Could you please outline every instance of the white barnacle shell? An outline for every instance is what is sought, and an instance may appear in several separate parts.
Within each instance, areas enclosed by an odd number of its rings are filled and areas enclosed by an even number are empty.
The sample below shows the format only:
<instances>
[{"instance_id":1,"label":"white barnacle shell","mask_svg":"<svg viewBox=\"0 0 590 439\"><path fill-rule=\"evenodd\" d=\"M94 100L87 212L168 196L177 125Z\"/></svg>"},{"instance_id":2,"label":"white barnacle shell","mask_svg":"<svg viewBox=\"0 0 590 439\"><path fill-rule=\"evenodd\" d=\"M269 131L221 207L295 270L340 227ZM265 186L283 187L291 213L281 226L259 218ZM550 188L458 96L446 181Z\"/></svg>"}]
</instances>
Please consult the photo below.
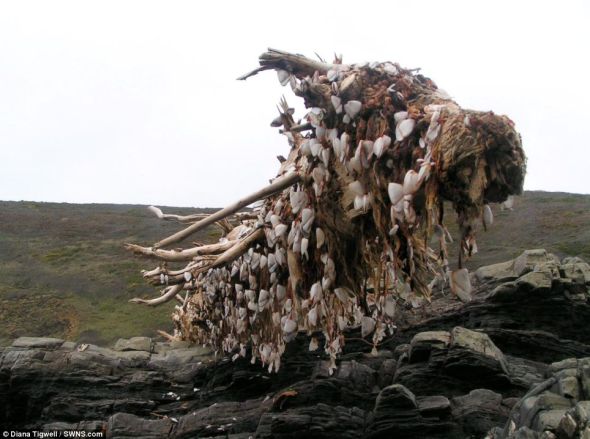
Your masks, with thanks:
<instances>
[{"instance_id":1,"label":"white barnacle shell","mask_svg":"<svg viewBox=\"0 0 590 439\"><path fill-rule=\"evenodd\" d=\"M389 183L388 186L388 193L390 200L393 205L396 205L403 197L404 192L403 191L403 187L401 184L397 183Z\"/></svg>"},{"instance_id":2,"label":"white barnacle shell","mask_svg":"<svg viewBox=\"0 0 590 439\"><path fill-rule=\"evenodd\" d=\"M325 235L322 229L318 227L316 229L316 248L321 248L325 241Z\"/></svg>"},{"instance_id":3,"label":"white barnacle shell","mask_svg":"<svg viewBox=\"0 0 590 439\"><path fill-rule=\"evenodd\" d=\"M320 152L321 147L322 149L322 144L315 139L312 139L310 146L311 152L313 157L317 157Z\"/></svg>"},{"instance_id":4,"label":"white barnacle shell","mask_svg":"<svg viewBox=\"0 0 590 439\"><path fill-rule=\"evenodd\" d=\"M414 128L415 124L415 119L405 119L397 124L395 134L396 132L396 140L401 141L407 137L411 134Z\"/></svg>"},{"instance_id":5,"label":"white barnacle shell","mask_svg":"<svg viewBox=\"0 0 590 439\"><path fill-rule=\"evenodd\" d=\"M259 311L262 311L267 305L269 303L270 297L269 291L262 289L261 288L258 299L258 303Z\"/></svg>"},{"instance_id":6,"label":"white barnacle shell","mask_svg":"<svg viewBox=\"0 0 590 439\"><path fill-rule=\"evenodd\" d=\"M183 275L186 282L188 282L192 279L192 275L190 271L185 271Z\"/></svg>"},{"instance_id":7,"label":"white barnacle shell","mask_svg":"<svg viewBox=\"0 0 590 439\"><path fill-rule=\"evenodd\" d=\"M346 114L350 119L350 120L354 119L359 112L360 112L362 105L361 101L355 100L350 100L344 105L344 109L346 113Z\"/></svg>"},{"instance_id":8,"label":"white barnacle shell","mask_svg":"<svg viewBox=\"0 0 590 439\"><path fill-rule=\"evenodd\" d=\"M282 237L285 233L288 227L286 224L278 224L275 228L275 234L277 238Z\"/></svg>"},{"instance_id":9,"label":"white barnacle shell","mask_svg":"<svg viewBox=\"0 0 590 439\"><path fill-rule=\"evenodd\" d=\"M379 158L383 155L384 151L388 148L391 143L391 139L389 136L385 135L380 137L374 142L373 147L373 154L378 158Z\"/></svg>"},{"instance_id":10,"label":"white barnacle shell","mask_svg":"<svg viewBox=\"0 0 590 439\"><path fill-rule=\"evenodd\" d=\"M291 333L297 330L297 324L294 320L290 319L286 319L283 325L283 331L286 333Z\"/></svg>"},{"instance_id":11,"label":"white barnacle shell","mask_svg":"<svg viewBox=\"0 0 590 439\"><path fill-rule=\"evenodd\" d=\"M418 172L417 174L414 170L408 170L404 178L403 189L403 195L412 195L416 193L420 186L421 183Z\"/></svg>"},{"instance_id":12,"label":"white barnacle shell","mask_svg":"<svg viewBox=\"0 0 590 439\"><path fill-rule=\"evenodd\" d=\"M280 84L283 86L287 85L290 81L290 73L284 70L277 70L277 74Z\"/></svg>"},{"instance_id":13,"label":"white barnacle shell","mask_svg":"<svg viewBox=\"0 0 590 439\"><path fill-rule=\"evenodd\" d=\"M317 306L314 306L309 312L307 316L308 317L308 321L311 327L312 326L316 326L317 322L318 313L317 312Z\"/></svg>"},{"instance_id":14,"label":"white barnacle shell","mask_svg":"<svg viewBox=\"0 0 590 439\"><path fill-rule=\"evenodd\" d=\"M394 119L396 124L398 124L402 121L408 118L408 112L406 111L399 111L394 114Z\"/></svg>"},{"instance_id":15,"label":"white barnacle shell","mask_svg":"<svg viewBox=\"0 0 590 439\"><path fill-rule=\"evenodd\" d=\"M278 247L275 253L276 262L280 265L283 266L286 264L286 254L285 250L281 247L279 249Z\"/></svg>"},{"instance_id":16,"label":"white barnacle shell","mask_svg":"<svg viewBox=\"0 0 590 439\"><path fill-rule=\"evenodd\" d=\"M272 214L269 219L272 226L275 227L279 224L280 224L280 218L278 215L274 214Z\"/></svg>"},{"instance_id":17,"label":"white barnacle shell","mask_svg":"<svg viewBox=\"0 0 590 439\"><path fill-rule=\"evenodd\" d=\"M322 300L323 296L323 291L320 282L316 282L311 286L310 293L310 298L315 302Z\"/></svg>"},{"instance_id":18,"label":"white barnacle shell","mask_svg":"<svg viewBox=\"0 0 590 439\"><path fill-rule=\"evenodd\" d=\"M302 258L304 257L309 260L308 249L309 242L308 238L304 238L306 237L302 238L301 243L300 250Z\"/></svg>"},{"instance_id":19,"label":"white barnacle shell","mask_svg":"<svg viewBox=\"0 0 590 439\"><path fill-rule=\"evenodd\" d=\"M271 273L275 271L277 267L277 262L276 257L274 253L269 253L268 258L268 262L269 272L271 272Z\"/></svg>"},{"instance_id":20,"label":"white barnacle shell","mask_svg":"<svg viewBox=\"0 0 590 439\"><path fill-rule=\"evenodd\" d=\"M325 167L329 167L330 149L326 148L322 148L321 152L320 153L320 158Z\"/></svg>"},{"instance_id":21,"label":"white barnacle shell","mask_svg":"<svg viewBox=\"0 0 590 439\"><path fill-rule=\"evenodd\" d=\"M354 209L358 211L362 211L363 207L363 195L356 195L354 199L354 201L353 205Z\"/></svg>"},{"instance_id":22,"label":"white barnacle shell","mask_svg":"<svg viewBox=\"0 0 590 439\"><path fill-rule=\"evenodd\" d=\"M361 334L363 338L367 336L373 332L375 328L376 322L372 317L364 316L363 316L361 320Z\"/></svg>"},{"instance_id":23,"label":"white barnacle shell","mask_svg":"<svg viewBox=\"0 0 590 439\"><path fill-rule=\"evenodd\" d=\"M310 146L311 142L310 140L305 140L301 145L301 153L306 156L310 156L312 155Z\"/></svg>"},{"instance_id":24,"label":"white barnacle shell","mask_svg":"<svg viewBox=\"0 0 590 439\"><path fill-rule=\"evenodd\" d=\"M488 227L492 225L493 223L493 213L489 205L490 204L485 204L483 208L483 218L484 224Z\"/></svg>"},{"instance_id":25,"label":"white barnacle shell","mask_svg":"<svg viewBox=\"0 0 590 439\"><path fill-rule=\"evenodd\" d=\"M267 260L268 260L266 255L261 255L260 257L260 261L259 263L260 269L264 269L267 265Z\"/></svg>"},{"instance_id":26,"label":"white barnacle shell","mask_svg":"<svg viewBox=\"0 0 590 439\"><path fill-rule=\"evenodd\" d=\"M341 152L340 160L343 160L346 155L348 152L349 148L350 136L345 132L340 136Z\"/></svg>"},{"instance_id":27,"label":"white barnacle shell","mask_svg":"<svg viewBox=\"0 0 590 439\"><path fill-rule=\"evenodd\" d=\"M340 158L342 154L342 147L341 142L339 138L336 138L331 140L332 145L334 152L335 155L337 159L341 159Z\"/></svg>"},{"instance_id":28,"label":"white barnacle shell","mask_svg":"<svg viewBox=\"0 0 590 439\"><path fill-rule=\"evenodd\" d=\"M343 111L342 110L341 98L337 96L332 95L331 98L331 102L334 108L336 113L339 114Z\"/></svg>"},{"instance_id":29,"label":"white barnacle shell","mask_svg":"<svg viewBox=\"0 0 590 439\"><path fill-rule=\"evenodd\" d=\"M293 214L295 214L299 212L307 202L307 195L305 191L291 191L289 195L290 197L290 202Z\"/></svg>"},{"instance_id":30,"label":"white barnacle shell","mask_svg":"<svg viewBox=\"0 0 590 439\"><path fill-rule=\"evenodd\" d=\"M466 302L471 301L471 292L472 288L468 271L465 267L451 272L449 277L451 290L461 301Z\"/></svg>"},{"instance_id":31,"label":"white barnacle shell","mask_svg":"<svg viewBox=\"0 0 590 439\"><path fill-rule=\"evenodd\" d=\"M314 210L311 208L306 208L302 210L302 214L301 225L303 232L307 234L310 232L315 217Z\"/></svg>"}]
</instances>

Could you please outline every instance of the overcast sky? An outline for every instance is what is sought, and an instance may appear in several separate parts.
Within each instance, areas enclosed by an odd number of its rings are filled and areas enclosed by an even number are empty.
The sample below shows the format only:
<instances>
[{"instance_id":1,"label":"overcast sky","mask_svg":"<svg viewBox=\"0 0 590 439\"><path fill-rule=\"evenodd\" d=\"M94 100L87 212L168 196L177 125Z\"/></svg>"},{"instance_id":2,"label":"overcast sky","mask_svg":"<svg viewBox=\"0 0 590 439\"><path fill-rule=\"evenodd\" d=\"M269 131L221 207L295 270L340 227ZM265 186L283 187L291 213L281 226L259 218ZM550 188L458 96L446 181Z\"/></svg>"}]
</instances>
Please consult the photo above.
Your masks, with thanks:
<instances>
[{"instance_id":1,"label":"overcast sky","mask_svg":"<svg viewBox=\"0 0 590 439\"><path fill-rule=\"evenodd\" d=\"M516 123L529 159L525 189L590 193L590 8L585 1L379 1L201 2L193 1L0 1L0 199L72 202L132 203L211 207L222 206L265 185L278 169L277 154L287 155L286 139L268 125L276 115L276 104L284 92L291 105L296 101L289 88L282 88L271 71L241 82L234 78L256 67L259 54L269 47L332 59L334 52L344 54L344 62L395 61L408 68L419 67L463 107L508 114Z\"/></svg>"}]
</instances>

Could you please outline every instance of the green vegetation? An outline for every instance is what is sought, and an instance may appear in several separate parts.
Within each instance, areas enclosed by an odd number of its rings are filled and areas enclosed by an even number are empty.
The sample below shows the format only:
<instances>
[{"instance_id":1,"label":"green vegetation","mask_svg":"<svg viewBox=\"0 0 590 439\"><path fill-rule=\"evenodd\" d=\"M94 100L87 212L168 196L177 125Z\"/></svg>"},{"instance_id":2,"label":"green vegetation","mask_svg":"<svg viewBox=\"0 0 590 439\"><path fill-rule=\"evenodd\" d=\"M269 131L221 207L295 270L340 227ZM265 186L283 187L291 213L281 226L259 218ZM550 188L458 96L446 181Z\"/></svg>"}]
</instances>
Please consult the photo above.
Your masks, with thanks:
<instances>
[{"instance_id":1,"label":"green vegetation","mask_svg":"<svg viewBox=\"0 0 590 439\"><path fill-rule=\"evenodd\" d=\"M102 344L112 344L117 338L138 335L156 336L156 329L172 330L170 315L173 304L152 308L129 303L131 297L154 297L158 291L144 282L139 271L158 263L136 257L123 249L124 242L132 242L148 245L178 230L183 226L173 222L157 220L144 206L118 205L84 205L26 202L0 202L0 344L22 335L56 336ZM524 249L542 247L560 256L575 255L590 260L590 195L536 192L529 192L516 200L514 211L502 211L494 205L495 222L488 232L478 231L478 244L480 251L468 264L471 269L515 257ZM190 241L213 242L220 236L217 228L211 227L192 237ZM186 214L213 210L168 208L164 210ZM448 217L449 229L455 237L458 229ZM456 253L456 243L449 246Z\"/></svg>"},{"instance_id":2,"label":"green vegetation","mask_svg":"<svg viewBox=\"0 0 590 439\"><path fill-rule=\"evenodd\" d=\"M21 202L0 202L0 342L4 343L21 335L62 337L102 344L110 344L120 337L143 335L155 336L157 329L172 330L170 315L173 304L152 308L129 303L129 298L155 296L159 291L145 283L140 270L158 263L136 257L122 248L126 242L150 244L182 227L174 222L161 221L150 214L144 206L98 205L85 205ZM219 234L213 227L198 233L194 240L209 241ZM212 210L194 209L169 209L185 214Z\"/></svg>"}]
</instances>

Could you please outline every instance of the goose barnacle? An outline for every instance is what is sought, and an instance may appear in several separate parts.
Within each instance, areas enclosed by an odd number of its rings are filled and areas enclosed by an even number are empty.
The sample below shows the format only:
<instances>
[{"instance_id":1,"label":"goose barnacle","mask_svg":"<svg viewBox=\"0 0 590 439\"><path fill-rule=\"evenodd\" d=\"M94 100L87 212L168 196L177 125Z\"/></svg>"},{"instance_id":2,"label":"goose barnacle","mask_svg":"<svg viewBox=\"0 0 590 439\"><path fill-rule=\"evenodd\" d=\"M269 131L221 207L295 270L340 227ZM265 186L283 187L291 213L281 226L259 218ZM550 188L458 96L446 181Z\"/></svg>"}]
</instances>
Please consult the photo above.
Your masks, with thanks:
<instances>
[{"instance_id":1,"label":"goose barnacle","mask_svg":"<svg viewBox=\"0 0 590 439\"><path fill-rule=\"evenodd\" d=\"M395 132L397 141L402 141L411 134L414 128L415 124L415 119L405 119L397 124Z\"/></svg>"},{"instance_id":2,"label":"goose barnacle","mask_svg":"<svg viewBox=\"0 0 590 439\"><path fill-rule=\"evenodd\" d=\"M399 111L394 114L394 120L397 126L400 122L408 118L408 112L406 111Z\"/></svg>"},{"instance_id":3,"label":"goose barnacle","mask_svg":"<svg viewBox=\"0 0 590 439\"><path fill-rule=\"evenodd\" d=\"M330 149L326 148L322 148L321 152L320 153L320 157L324 166L328 167L329 165Z\"/></svg>"},{"instance_id":4,"label":"goose barnacle","mask_svg":"<svg viewBox=\"0 0 590 439\"><path fill-rule=\"evenodd\" d=\"M289 195L290 197L290 202L293 214L297 214L303 207L307 201L307 195L305 191L290 191Z\"/></svg>"},{"instance_id":5,"label":"goose barnacle","mask_svg":"<svg viewBox=\"0 0 590 439\"><path fill-rule=\"evenodd\" d=\"M310 293L310 297L314 303L316 303L321 300L322 300L323 296L323 291L320 282L316 282L311 286Z\"/></svg>"},{"instance_id":6,"label":"goose barnacle","mask_svg":"<svg viewBox=\"0 0 590 439\"><path fill-rule=\"evenodd\" d=\"M357 100L350 100L345 104L343 108L350 120L353 120L360 111L362 106L361 102Z\"/></svg>"},{"instance_id":7,"label":"goose barnacle","mask_svg":"<svg viewBox=\"0 0 590 439\"><path fill-rule=\"evenodd\" d=\"M308 238L303 238L302 237L301 242L300 250L302 258L304 258L309 259L308 250L309 241Z\"/></svg>"},{"instance_id":8,"label":"goose barnacle","mask_svg":"<svg viewBox=\"0 0 590 439\"><path fill-rule=\"evenodd\" d=\"M388 186L388 194L392 205L396 205L403 197L404 193L402 185L398 183L389 183Z\"/></svg>"},{"instance_id":9,"label":"goose barnacle","mask_svg":"<svg viewBox=\"0 0 590 439\"><path fill-rule=\"evenodd\" d=\"M325 241L325 235L322 229L318 227L316 229L316 248L321 248Z\"/></svg>"},{"instance_id":10,"label":"goose barnacle","mask_svg":"<svg viewBox=\"0 0 590 439\"><path fill-rule=\"evenodd\" d=\"M405 175L404 179L403 188L403 195L412 195L417 192L420 186L420 179L418 174L413 170L409 170Z\"/></svg>"},{"instance_id":11,"label":"goose barnacle","mask_svg":"<svg viewBox=\"0 0 590 439\"><path fill-rule=\"evenodd\" d=\"M471 292L472 288L468 271L465 267L451 272L449 278L451 290L461 301L466 302L471 301Z\"/></svg>"},{"instance_id":12,"label":"goose barnacle","mask_svg":"<svg viewBox=\"0 0 590 439\"><path fill-rule=\"evenodd\" d=\"M258 299L258 303L259 311L261 311L266 307L270 300L270 298L269 291L262 289L261 288Z\"/></svg>"},{"instance_id":13,"label":"goose barnacle","mask_svg":"<svg viewBox=\"0 0 590 439\"><path fill-rule=\"evenodd\" d=\"M340 114L342 111L342 106L340 97L332 95L331 98L331 102L335 110L336 114Z\"/></svg>"},{"instance_id":14,"label":"goose barnacle","mask_svg":"<svg viewBox=\"0 0 590 439\"><path fill-rule=\"evenodd\" d=\"M310 232L314 219L315 216L314 211L312 208L304 208L302 211L302 216L301 225L303 232L307 234Z\"/></svg>"},{"instance_id":15,"label":"goose barnacle","mask_svg":"<svg viewBox=\"0 0 590 439\"><path fill-rule=\"evenodd\" d=\"M316 326L317 322L318 313L317 312L317 306L313 306L315 307L311 308L307 316L310 326Z\"/></svg>"},{"instance_id":16,"label":"goose barnacle","mask_svg":"<svg viewBox=\"0 0 590 439\"><path fill-rule=\"evenodd\" d=\"M321 143L316 140L317 139L312 139L310 145L311 153L313 157L317 157L320 152L320 150L322 147Z\"/></svg>"},{"instance_id":17,"label":"goose barnacle","mask_svg":"<svg viewBox=\"0 0 590 439\"><path fill-rule=\"evenodd\" d=\"M278 224L275 228L275 234L277 238L282 237L285 233L288 227L286 224Z\"/></svg>"},{"instance_id":18,"label":"goose barnacle","mask_svg":"<svg viewBox=\"0 0 590 439\"><path fill-rule=\"evenodd\" d=\"M379 158L383 155L384 151L388 148L391 143L391 139L388 135L385 135L381 136L377 139L376 140L373 145L373 154L378 158Z\"/></svg>"},{"instance_id":19,"label":"goose barnacle","mask_svg":"<svg viewBox=\"0 0 590 439\"><path fill-rule=\"evenodd\" d=\"M297 324L294 320L290 319L286 319L283 325L283 331L286 333L290 333L295 332L297 328Z\"/></svg>"},{"instance_id":20,"label":"goose barnacle","mask_svg":"<svg viewBox=\"0 0 590 439\"><path fill-rule=\"evenodd\" d=\"M279 224L281 223L281 219L278 215L274 214L272 214L269 219L272 226L275 227Z\"/></svg>"}]
</instances>

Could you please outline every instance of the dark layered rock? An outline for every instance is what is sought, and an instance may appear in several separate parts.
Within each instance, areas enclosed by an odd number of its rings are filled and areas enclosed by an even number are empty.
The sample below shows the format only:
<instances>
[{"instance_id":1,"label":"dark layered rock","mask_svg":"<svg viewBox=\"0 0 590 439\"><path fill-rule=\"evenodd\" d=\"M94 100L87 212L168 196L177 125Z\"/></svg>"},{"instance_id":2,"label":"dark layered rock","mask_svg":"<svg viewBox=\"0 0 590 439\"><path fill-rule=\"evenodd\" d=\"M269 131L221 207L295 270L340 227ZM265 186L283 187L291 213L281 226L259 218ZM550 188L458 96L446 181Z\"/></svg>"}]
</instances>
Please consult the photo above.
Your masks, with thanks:
<instances>
[{"instance_id":1,"label":"dark layered rock","mask_svg":"<svg viewBox=\"0 0 590 439\"><path fill-rule=\"evenodd\" d=\"M429 308L400 311L397 334L385 340L376 356L371 353L371 346L360 338L359 330L351 331L336 371L330 375L327 358L319 351L309 353L307 336L301 334L287 346L279 373L270 375L259 365L243 359L216 358L211 351L181 342L163 343L142 337L118 341L113 349L43 338L20 338L8 347L0 348L0 424L5 428L74 429L106 432L108 437L177 438L390 438L582 438L590 437L590 345L589 266L575 257L559 263L554 256L538 250L526 252L514 261L480 269L472 277L476 288L471 302L464 304L447 295L436 296Z\"/></svg>"}]
</instances>

